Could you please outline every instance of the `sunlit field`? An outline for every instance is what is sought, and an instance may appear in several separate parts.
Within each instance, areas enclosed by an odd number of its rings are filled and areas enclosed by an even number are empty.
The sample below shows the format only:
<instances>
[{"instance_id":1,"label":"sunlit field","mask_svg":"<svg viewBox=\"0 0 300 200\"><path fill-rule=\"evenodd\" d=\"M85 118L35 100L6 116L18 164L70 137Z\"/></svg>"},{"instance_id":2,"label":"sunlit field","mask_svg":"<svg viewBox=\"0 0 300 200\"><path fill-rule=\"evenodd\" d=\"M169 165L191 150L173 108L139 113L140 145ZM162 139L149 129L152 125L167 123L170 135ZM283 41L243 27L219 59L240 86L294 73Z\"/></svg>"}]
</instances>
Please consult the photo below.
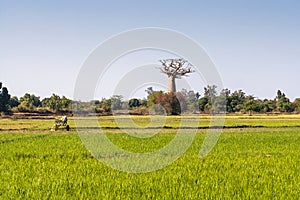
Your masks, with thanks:
<instances>
[{"instance_id":1,"label":"sunlit field","mask_svg":"<svg viewBox=\"0 0 300 200\"><path fill-rule=\"evenodd\" d=\"M178 159L170 165L162 169L153 172L137 174L119 171L106 166L92 155L83 144L75 129L75 123L73 119L68 120L72 130L68 132L62 127L56 132L50 131L55 119L0 119L0 199L7 199L148 199L277 199L297 199L300 195L300 115L294 115L256 115L252 116L242 115L226 116L223 132L213 150L204 158L199 158L199 151L210 123L210 116L201 116L198 124L198 116L182 116L188 123L180 124L181 116L163 118L158 116L151 118L160 121L165 120L165 123L151 123L150 117L144 116L117 116L115 121L115 116L98 117L99 125L110 140L121 148L134 152L150 152L161 148L169 143L177 133L178 129L184 127L187 134L193 129L198 129L195 139L189 149ZM158 130L158 134L148 138L140 138L131 136L124 133L122 128L118 128L117 121L124 121L124 127L129 128L125 122L130 119L140 128L150 132ZM85 121L86 125L78 128L83 129L89 127L90 116L80 119Z\"/></svg>"}]
</instances>

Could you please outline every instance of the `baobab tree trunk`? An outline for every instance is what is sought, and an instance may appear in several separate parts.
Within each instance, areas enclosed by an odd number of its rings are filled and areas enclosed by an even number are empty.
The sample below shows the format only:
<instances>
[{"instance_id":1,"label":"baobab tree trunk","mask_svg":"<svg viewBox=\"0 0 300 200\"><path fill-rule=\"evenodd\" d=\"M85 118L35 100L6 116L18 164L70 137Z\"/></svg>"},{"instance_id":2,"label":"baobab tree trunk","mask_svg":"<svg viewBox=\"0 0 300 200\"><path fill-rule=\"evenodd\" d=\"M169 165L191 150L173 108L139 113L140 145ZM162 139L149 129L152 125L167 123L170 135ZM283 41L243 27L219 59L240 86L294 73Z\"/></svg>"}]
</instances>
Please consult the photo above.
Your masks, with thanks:
<instances>
[{"instance_id":1,"label":"baobab tree trunk","mask_svg":"<svg viewBox=\"0 0 300 200\"><path fill-rule=\"evenodd\" d=\"M171 92L176 92L175 77L173 76L169 76L168 79L168 90L169 94Z\"/></svg>"}]
</instances>

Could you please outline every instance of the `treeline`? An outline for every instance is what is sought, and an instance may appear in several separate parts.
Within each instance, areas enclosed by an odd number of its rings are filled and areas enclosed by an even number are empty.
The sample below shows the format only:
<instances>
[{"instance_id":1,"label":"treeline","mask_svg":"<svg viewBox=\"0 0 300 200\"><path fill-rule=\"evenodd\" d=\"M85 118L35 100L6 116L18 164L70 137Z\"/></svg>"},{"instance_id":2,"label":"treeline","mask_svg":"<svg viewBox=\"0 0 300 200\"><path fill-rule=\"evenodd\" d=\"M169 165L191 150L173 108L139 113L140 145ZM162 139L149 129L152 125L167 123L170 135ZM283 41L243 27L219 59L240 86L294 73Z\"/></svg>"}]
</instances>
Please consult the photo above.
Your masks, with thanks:
<instances>
[{"instance_id":1,"label":"treeline","mask_svg":"<svg viewBox=\"0 0 300 200\"><path fill-rule=\"evenodd\" d=\"M221 112L234 113L300 113L300 98L296 99L292 102L282 91L278 90L275 99L259 99L240 90L232 92L228 89L223 89L218 94L216 86L205 86L202 95L199 92L183 90L175 93L165 93L162 91L154 91L151 87L147 88L147 98L143 99L133 98L125 101L121 95L114 95L110 98L85 102L74 101L63 96L61 97L55 94L49 97L42 99L38 96L27 93L23 96L19 98L15 96L10 95L7 88L0 83L0 112L4 114L12 114L16 112L30 112L55 114L56 113L72 113L72 108L75 108L85 114L96 113L100 115L109 115L113 113L125 113L141 115L149 114L159 114L178 115L184 113L217 113Z\"/></svg>"}]
</instances>

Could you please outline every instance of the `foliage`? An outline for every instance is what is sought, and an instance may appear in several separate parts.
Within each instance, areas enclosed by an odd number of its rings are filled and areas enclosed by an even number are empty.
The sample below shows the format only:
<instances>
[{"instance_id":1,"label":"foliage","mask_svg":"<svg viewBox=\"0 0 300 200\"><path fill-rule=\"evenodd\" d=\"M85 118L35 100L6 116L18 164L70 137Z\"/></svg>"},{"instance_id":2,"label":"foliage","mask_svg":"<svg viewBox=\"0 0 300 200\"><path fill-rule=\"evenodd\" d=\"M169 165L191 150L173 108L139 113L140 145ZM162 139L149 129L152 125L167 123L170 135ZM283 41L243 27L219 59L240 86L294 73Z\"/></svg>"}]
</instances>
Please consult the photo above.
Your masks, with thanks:
<instances>
[{"instance_id":1,"label":"foliage","mask_svg":"<svg viewBox=\"0 0 300 200\"><path fill-rule=\"evenodd\" d=\"M205 87L204 88L204 96L206 97L213 98L217 96L217 90L216 92L217 86L215 85L209 85Z\"/></svg>"},{"instance_id":2,"label":"foliage","mask_svg":"<svg viewBox=\"0 0 300 200\"><path fill-rule=\"evenodd\" d=\"M7 113L9 111L9 107L10 95L7 88L6 87L2 87L2 83L0 81L0 113L2 112Z\"/></svg>"},{"instance_id":3,"label":"foliage","mask_svg":"<svg viewBox=\"0 0 300 200\"><path fill-rule=\"evenodd\" d=\"M133 98L125 101L121 95L114 95L108 99L104 98L100 100L93 100L89 102L77 102L62 96L54 94L50 97L45 98L41 101L39 96L27 93L19 99L16 97L10 97L7 88L3 87L0 91L0 112L20 111L21 112L72 112L72 104L77 106L86 114L95 112L104 115L110 115L114 111L134 109L138 112L131 112L132 114L137 113L149 113L150 110L157 114L178 115L182 113L218 113L226 111L228 113L247 113L250 115L254 113L287 113L300 112L300 102L299 98L291 102L289 98L280 90L278 90L275 98L262 100L257 98L252 95L247 95L244 91L240 90L232 92L226 88L222 89L218 94L217 86L213 85L204 86L204 90L202 96L196 91L183 89L179 92L173 93L165 93L162 91L154 91L152 87L150 87L145 90L148 94L147 99L143 99ZM144 107L140 110L135 108L142 106Z\"/></svg>"},{"instance_id":4,"label":"foliage","mask_svg":"<svg viewBox=\"0 0 300 200\"><path fill-rule=\"evenodd\" d=\"M99 112L102 112L111 113L111 99L102 99L102 100L99 105L98 108Z\"/></svg>"},{"instance_id":5,"label":"foliage","mask_svg":"<svg viewBox=\"0 0 300 200\"><path fill-rule=\"evenodd\" d=\"M296 98L293 103L293 108L294 106L295 111L300 112L300 98Z\"/></svg>"},{"instance_id":6,"label":"foliage","mask_svg":"<svg viewBox=\"0 0 300 200\"><path fill-rule=\"evenodd\" d=\"M21 112L31 112L35 110L35 108L40 107L42 105L40 99L40 97L36 96L33 94L25 93L23 97L20 98L20 104L18 106L18 110Z\"/></svg>"},{"instance_id":7,"label":"foliage","mask_svg":"<svg viewBox=\"0 0 300 200\"><path fill-rule=\"evenodd\" d=\"M277 110L281 112L291 112L293 111L292 104L291 105L290 100L286 97L284 93L283 93L279 90L278 89L276 98L277 102Z\"/></svg>"},{"instance_id":8,"label":"foliage","mask_svg":"<svg viewBox=\"0 0 300 200\"><path fill-rule=\"evenodd\" d=\"M40 97L36 96L33 94L26 93L23 97L20 98L20 103L25 102L27 102L25 103L31 106L36 107L42 106L41 105Z\"/></svg>"},{"instance_id":9,"label":"foliage","mask_svg":"<svg viewBox=\"0 0 300 200\"><path fill-rule=\"evenodd\" d=\"M148 96L148 107L153 107L153 108L157 115L158 114L163 114L164 110L168 115L179 115L186 110L186 104L184 96L179 92L176 93L172 92L164 93L160 91L161 92L154 92Z\"/></svg>"},{"instance_id":10,"label":"foliage","mask_svg":"<svg viewBox=\"0 0 300 200\"><path fill-rule=\"evenodd\" d=\"M110 98L111 102L111 109L114 110L118 110L122 109L122 98L124 98L120 95L114 95Z\"/></svg>"},{"instance_id":11,"label":"foliage","mask_svg":"<svg viewBox=\"0 0 300 200\"><path fill-rule=\"evenodd\" d=\"M156 103L156 96L164 93L162 92L164 91L153 91L148 95L147 100L148 100L147 103L148 108L149 108L153 107Z\"/></svg>"},{"instance_id":12,"label":"foliage","mask_svg":"<svg viewBox=\"0 0 300 200\"><path fill-rule=\"evenodd\" d=\"M249 113L250 115L254 112L259 113L278 112L289 113L296 111L300 108L299 104L296 100L292 104L289 99L279 90L277 91L277 95L275 99L271 100L266 99L262 100L258 99L251 95L246 95L246 93L241 90L238 90L232 93L226 88L221 91L219 96L216 91L217 86L208 86L204 88L204 96L198 100L199 110L206 113L212 112L216 112L216 110L225 110L222 104L226 103L226 111L229 113Z\"/></svg>"},{"instance_id":13,"label":"foliage","mask_svg":"<svg viewBox=\"0 0 300 200\"><path fill-rule=\"evenodd\" d=\"M239 112L241 111L246 100L246 97L245 92L241 91L243 90L239 90L234 92L230 95L228 95L227 100L227 111L230 112Z\"/></svg>"},{"instance_id":14,"label":"foliage","mask_svg":"<svg viewBox=\"0 0 300 200\"><path fill-rule=\"evenodd\" d=\"M261 104L261 112L267 113L265 112L271 112L275 110L276 110L276 100L272 100L264 99Z\"/></svg>"},{"instance_id":15,"label":"foliage","mask_svg":"<svg viewBox=\"0 0 300 200\"><path fill-rule=\"evenodd\" d=\"M226 112L226 97L223 91L222 91L220 95L217 95L217 86L214 85L212 86L207 85L209 86L205 87L204 88L204 97L200 98L198 102L199 110L203 112L208 113L212 112L215 113Z\"/></svg>"},{"instance_id":16,"label":"foliage","mask_svg":"<svg viewBox=\"0 0 300 200\"><path fill-rule=\"evenodd\" d=\"M61 99L61 97L55 94L51 94L53 95L49 98L44 98L41 103L43 107L47 108L53 111L67 111L71 110L72 102L72 101L64 96L63 95Z\"/></svg>"},{"instance_id":17,"label":"foliage","mask_svg":"<svg viewBox=\"0 0 300 200\"><path fill-rule=\"evenodd\" d=\"M141 105L142 106L132 108L129 112L129 114L134 115L149 115L149 111L148 107Z\"/></svg>"},{"instance_id":18,"label":"foliage","mask_svg":"<svg viewBox=\"0 0 300 200\"><path fill-rule=\"evenodd\" d=\"M244 110L247 112L249 112L249 116L250 114L251 116L253 111L258 112L259 112L261 108L260 109L260 105L259 101L255 100L256 99L252 96L249 96L245 102L244 105Z\"/></svg>"},{"instance_id":19,"label":"foliage","mask_svg":"<svg viewBox=\"0 0 300 200\"><path fill-rule=\"evenodd\" d=\"M199 109L198 102L200 95L197 91L196 94L193 90L187 91L186 89L182 89L180 93L181 93L181 94L185 100L186 104L186 109L182 110L185 111L192 113L196 113Z\"/></svg>"},{"instance_id":20,"label":"foliage","mask_svg":"<svg viewBox=\"0 0 300 200\"><path fill-rule=\"evenodd\" d=\"M145 91L148 95L152 94L154 91L152 87L148 87Z\"/></svg>"},{"instance_id":21,"label":"foliage","mask_svg":"<svg viewBox=\"0 0 300 200\"><path fill-rule=\"evenodd\" d=\"M9 103L10 108L12 108L17 107L20 103L18 97L14 96L10 98Z\"/></svg>"},{"instance_id":22,"label":"foliage","mask_svg":"<svg viewBox=\"0 0 300 200\"><path fill-rule=\"evenodd\" d=\"M135 108L141 106L141 104L139 100L140 99L133 98L129 100L128 103L129 108Z\"/></svg>"}]
</instances>

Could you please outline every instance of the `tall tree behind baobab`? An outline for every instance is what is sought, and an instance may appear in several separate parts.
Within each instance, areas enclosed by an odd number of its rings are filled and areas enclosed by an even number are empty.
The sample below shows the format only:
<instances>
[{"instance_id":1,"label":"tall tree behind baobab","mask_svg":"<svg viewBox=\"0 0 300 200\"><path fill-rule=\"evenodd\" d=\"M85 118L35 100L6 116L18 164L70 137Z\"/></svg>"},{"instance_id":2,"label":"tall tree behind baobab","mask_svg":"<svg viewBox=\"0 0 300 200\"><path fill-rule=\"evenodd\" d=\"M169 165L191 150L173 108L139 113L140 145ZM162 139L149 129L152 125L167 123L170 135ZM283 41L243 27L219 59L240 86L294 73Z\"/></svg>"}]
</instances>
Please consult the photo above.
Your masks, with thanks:
<instances>
[{"instance_id":1,"label":"tall tree behind baobab","mask_svg":"<svg viewBox=\"0 0 300 200\"><path fill-rule=\"evenodd\" d=\"M160 61L162 64L161 69L160 67L161 72L167 75L168 77L168 92L176 92L176 85L175 80L176 78L180 79L183 76L187 76L188 72L189 73L195 72L191 69L192 66L188 61L182 58L178 58L180 59L168 59L160 60Z\"/></svg>"}]
</instances>

